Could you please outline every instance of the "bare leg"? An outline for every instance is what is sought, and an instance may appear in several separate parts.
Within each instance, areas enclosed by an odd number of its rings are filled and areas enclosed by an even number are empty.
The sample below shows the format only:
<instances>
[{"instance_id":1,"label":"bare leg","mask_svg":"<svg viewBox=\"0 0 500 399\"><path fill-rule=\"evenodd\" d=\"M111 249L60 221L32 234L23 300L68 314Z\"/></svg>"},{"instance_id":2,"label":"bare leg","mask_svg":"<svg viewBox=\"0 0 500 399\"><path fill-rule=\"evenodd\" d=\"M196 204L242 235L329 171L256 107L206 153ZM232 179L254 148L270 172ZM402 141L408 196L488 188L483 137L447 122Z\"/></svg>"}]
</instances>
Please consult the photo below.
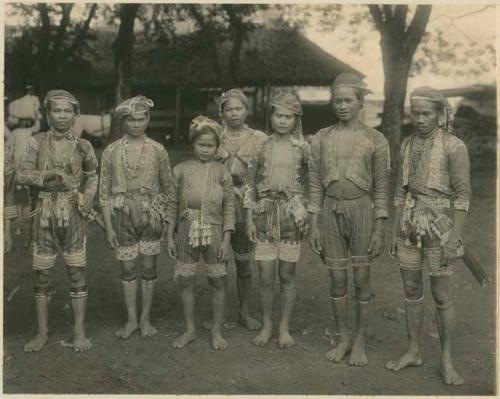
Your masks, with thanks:
<instances>
[{"instance_id":1,"label":"bare leg","mask_svg":"<svg viewBox=\"0 0 500 399\"><path fill-rule=\"evenodd\" d=\"M81 267L74 267L68 266L68 273L70 277L72 286L71 291L71 300L74 316L74 331L73 350L76 352L84 352L89 350L92 346L90 339L86 338L84 324L87 305L87 291L85 275L85 268Z\"/></svg>"},{"instance_id":2,"label":"bare leg","mask_svg":"<svg viewBox=\"0 0 500 399\"><path fill-rule=\"evenodd\" d=\"M296 298L296 284L295 273L296 263L287 262L280 260L279 263L279 270L281 290L281 315L279 329L279 335L278 344L280 348L285 349L294 346L295 342L289 332L289 325L295 304Z\"/></svg>"},{"instance_id":3,"label":"bare leg","mask_svg":"<svg viewBox=\"0 0 500 399\"><path fill-rule=\"evenodd\" d=\"M148 256L142 255L142 295L142 308L139 326L141 331L141 336L144 338L153 336L157 334L157 331L155 327L150 324L150 312L154 295L154 289L157 277L156 272L156 256Z\"/></svg>"},{"instance_id":4,"label":"bare leg","mask_svg":"<svg viewBox=\"0 0 500 399\"><path fill-rule=\"evenodd\" d=\"M45 270L39 270L35 272L36 280L36 289L37 293L35 301L37 314L38 328L37 335L24 346L24 352L37 352L43 349L48 340L48 305L50 294L50 287L51 269L47 269Z\"/></svg>"},{"instance_id":5,"label":"bare leg","mask_svg":"<svg viewBox=\"0 0 500 399\"><path fill-rule=\"evenodd\" d=\"M122 287L127 313L127 322L125 326L115 332L116 336L123 339L128 339L134 332L138 330L137 313L137 285L136 264L136 260L134 260L121 262L122 270Z\"/></svg>"},{"instance_id":6,"label":"bare leg","mask_svg":"<svg viewBox=\"0 0 500 399\"><path fill-rule=\"evenodd\" d=\"M424 314L423 293L422 270L410 270L400 269L401 273L406 297L405 302L407 329L409 344L407 350L400 359L394 361L390 361L386 364L386 368L393 371L398 371L410 366L421 366L423 362L421 354L421 342L423 318Z\"/></svg>"},{"instance_id":7,"label":"bare leg","mask_svg":"<svg viewBox=\"0 0 500 399\"><path fill-rule=\"evenodd\" d=\"M371 298L370 281L370 266L359 266L354 268L354 283L356 290L356 333L352 347L349 361L349 365L354 366L364 366L368 364L368 361L365 350L365 346L366 332L368 324L368 310Z\"/></svg>"},{"instance_id":8,"label":"bare leg","mask_svg":"<svg viewBox=\"0 0 500 399\"><path fill-rule=\"evenodd\" d=\"M181 298L186 327L185 333L175 339L172 344L172 347L179 349L184 347L197 338L195 326L194 313L194 276L187 277L185 276L179 276L179 282L181 290Z\"/></svg>"},{"instance_id":9,"label":"bare leg","mask_svg":"<svg viewBox=\"0 0 500 399\"><path fill-rule=\"evenodd\" d=\"M454 324L454 316L451 289L451 276L431 277L431 289L436 305L436 319L442 348L441 359L441 372L443 380L447 385L462 385L464 382L463 378L454 368L451 352L451 335Z\"/></svg>"},{"instance_id":10,"label":"bare leg","mask_svg":"<svg viewBox=\"0 0 500 399\"><path fill-rule=\"evenodd\" d=\"M259 287L261 300L262 316L262 327L259 333L251 342L257 346L262 347L266 346L272 336L272 313L274 289L275 273L275 261L256 261L259 268L260 276L260 280Z\"/></svg>"},{"instance_id":11,"label":"bare leg","mask_svg":"<svg viewBox=\"0 0 500 399\"><path fill-rule=\"evenodd\" d=\"M213 319L211 331L212 335L212 347L216 350L222 350L227 348L229 343L222 337L221 329L224 315L225 303L225 298L226 276L222 277L209 277L209 282L212 292L212 297Z\"/></svg>"},{"instance_id":12,"label":"bare leg","mask_svg":"<svg viewBox=\"0 0 500 399\"><path fill-rule=\"evenodd\" d=\"M325 356L328 361L340 362L350 350L351 346L351 342L348 329L347 320L347 270L330 270L331 284L331 294L333 314L336 323L337 331L340 336L340 340L336 346L336 347L326 353Z\"/></svg>"},{"instance_id":13,"label":"bare leg","mask_svg":"<svg viewBox=\"0 0 500 399\"><path fill-rule=\"evenodd\" d=\"M249 304L251 296L251 283L252 283L250 261L235 260L237 271L237 286L239 302L239 322L249 330L257 330L261 327L261 323L250 315L249 308Z\"/></svg>"}]
</instances>

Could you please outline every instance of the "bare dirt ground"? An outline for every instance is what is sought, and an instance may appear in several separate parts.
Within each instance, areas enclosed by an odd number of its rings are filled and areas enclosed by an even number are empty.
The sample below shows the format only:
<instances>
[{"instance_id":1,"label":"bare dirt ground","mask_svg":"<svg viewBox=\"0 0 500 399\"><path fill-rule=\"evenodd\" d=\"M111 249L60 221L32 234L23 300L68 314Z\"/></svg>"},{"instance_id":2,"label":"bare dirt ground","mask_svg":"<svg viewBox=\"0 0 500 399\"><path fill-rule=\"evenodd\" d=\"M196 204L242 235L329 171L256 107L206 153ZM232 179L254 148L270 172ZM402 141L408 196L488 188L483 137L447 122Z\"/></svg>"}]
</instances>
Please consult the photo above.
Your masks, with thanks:
<instances>
[{"instance_id":1,"label":"bare dirt ground","mask_svg":"<svg viewBox=\"0 0 500 399\"><path fill-rule=\"evenodd\" d=\"M159 332L154 338L141 339L138 333L126 342L115 338L114 331L124 322L125 314L121 291L118 265L104 243L104 234L92 224L88 234L88 284L90 292L86 326L94 347L89 352L76 354L71 349L60 345L61 340L71 342L72 316L69 295L69 286L63 264L59 261L52 285L56 292L51 305L49 344L41 353L29 354L23 352L23 344L34 335L36 329L30 254L22 246L27 237L27 226L20 237L15 237L14 250L4 258L4 284L3 388L5 393L102 394L266 394L491 395L496 392L495 283L482 290L462 263L456 264L454 280L457 327L454 336L454 351L457 368L465 378L465 385L458 387L444 386L439 375L439 345L432 301L427 283L424 341L424 365L419 368L411 368L396 374L385 369L385 363L401 354L406 346L406 335L402 287L398 269L392 260L386 255L376 260L372 274L372 285L375 294L367 346L370 365L363 368L352 368L346 362L336 365L325 360L323 354L330 349L329 339L325 335L325 328L333 328L330 310L328 272L304 242L298 273L298 299L292 325L296 346L287 350L279 350L275 338L264 350L249 343L255 334L237 325L225 331L230 346L226 351L216 352L210 348L209 333L201 329L201 322L211 316L210 293L204 274L197 277L197 322L200 327L198 340L181 351L170 348L172 339L183 331L182 313L178 290L173 280L173 263L164 252L159 258L159 279L151 317ZM495 172L493 166L473 175L474 199L467 222L465 241L491 276L496 277L495 246ZM237 307L234 267L229 267L226 316L229 321L236 321ZM253 312L258 315L258 279L254 272L254 289ZM276 286L275 319L279 311L279 290ZM6 297L19 285L18 290L9 302Z\"/></svg>"}]
</instances>

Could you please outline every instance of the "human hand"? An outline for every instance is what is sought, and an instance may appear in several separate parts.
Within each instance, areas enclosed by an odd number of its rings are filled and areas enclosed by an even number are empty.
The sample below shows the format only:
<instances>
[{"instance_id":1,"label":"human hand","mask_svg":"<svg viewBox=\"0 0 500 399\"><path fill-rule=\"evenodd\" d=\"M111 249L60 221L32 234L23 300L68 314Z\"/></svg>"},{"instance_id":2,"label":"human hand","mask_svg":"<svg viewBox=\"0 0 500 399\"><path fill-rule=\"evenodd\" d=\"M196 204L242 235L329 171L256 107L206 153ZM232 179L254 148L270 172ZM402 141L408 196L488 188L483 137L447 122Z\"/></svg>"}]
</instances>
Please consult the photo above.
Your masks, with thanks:
<instances>
[{"instance_id":1,"label":"human hand","mask_svg":"<svg viewBox=\"0 0 500 399\"><path fill-rule=\"evenodd\" d=\"M382 233L378 231L374 231L372 234L369 245L368 252L373 258L380 256L383 252L385 246L383 233Z\"/></svg>"},{"instance_id":2,"label":"human hand","mask_svg":"<svg viewBox=\"0 0 500 399\"><path fill-rule=\"evenodd\" d=\"M230 242L229 240L224 239L221 244L219 251L218 257L219 261L226 262L228 262L230 255L231 251L231 247Z\"/></svg>"},{"instance_id":3,"label":"human hand","mask_svg":"<svg viewBox=\"0 0 500 399\"><path fill-rule=\"evenodd\" d=\"M389 256L393 259L395 259L397 252L397 245L398 237L396 236L394 236L391 241L388 251Z\"/></svg>"},{"instance_id":4,"label":"human hand","mask_svg":"<svg viewBox=\"0 0 500 399\"><path fill-rule=\"evenodd\" d=\"M311 228L310 243L311 248L316 255L321 255L323 249L321 245L321 238L319 228L314 223Z\"/></svg>"},{"instance_id":5,"label":"human hand","mask_svg":"<svg viewBox=\"0 0 500 399\"><path fill-rule=\"evenodd\" d=\"M168 239L167 244L167 252L170 257L174 259L177 259L177 252L175 243L173 239Z\"/></svg>"},{"instance_id":6,"label":"human hand","mask_svg":"<svg viewBox=\"0 0 500 399\"><path fill-rule=\"evenodd\" d=\"M453 264L454 261L458 259L459 239L451 235L444 245L442 250L443 252L441 259L441 266L447 266Z\"/></svg>"},{"instance_id":7,"label":"human hand","mask_svg":"<svg viewBox=\"0 0 500 399\"><path fill-rule=\"evenodd\" d=\"M109 248L113 250L117 248L119 246L119 242L117 238L116 232L111 227L106 233L106 242Z\"/></svg>"},{"instance_id":8,"label":"human hand","mask_svg":"<svg viewBox=\"0 0 500 399\"><path fill-rule=\"evenodd\" d=\"M250 241L254 243L257 241L257 229L254 223L252 222L247 224L247 235Z\"/></svg>"}]
</instances>

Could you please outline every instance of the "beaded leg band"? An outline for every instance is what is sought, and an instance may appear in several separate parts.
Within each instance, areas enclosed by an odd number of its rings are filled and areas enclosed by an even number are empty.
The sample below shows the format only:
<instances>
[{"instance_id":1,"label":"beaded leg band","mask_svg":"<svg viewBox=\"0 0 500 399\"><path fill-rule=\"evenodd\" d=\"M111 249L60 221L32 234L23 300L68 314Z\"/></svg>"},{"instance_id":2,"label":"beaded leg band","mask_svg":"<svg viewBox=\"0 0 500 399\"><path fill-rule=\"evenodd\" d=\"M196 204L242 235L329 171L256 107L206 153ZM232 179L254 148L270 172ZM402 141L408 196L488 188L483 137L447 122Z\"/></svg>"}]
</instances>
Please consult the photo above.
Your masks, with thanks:
<instances>
[{"instance_id":1,"label":"beaded leg band","mask_svg":"<svg viewBox=\"0 0 500 399\"><path fill-rule=\"evenodd\" d=\"M449 301L449 302L443 305L436 304L436 309L439 310L444 310L448 309L453 306L453 301Z\"/></svg>"},{"instance_id":2,"label":"beaded leg band","mask_svg":"<svg viewBox=\"0 0 500 399\"><path fill-rule=\"evenodd\" d=\"M70 293L70 297L73 299L79 298L83 298L88 296L88 293L87 286L85 285L80 287L75 287L71 288Z\"/></svg>"},{"instance_id":3,"label":"beaded leg band","mask_svg":"<svg viewBox=\"0 0 500 399\"><path fill-rule=\"evenodd\" d=\"M35 287L34 292L34 296L36 299L41 298L48 298L50 299L54 292L52 291L50 287Z\"/></svg>"},{"instance_id":4,"label":"beaded leg band","mask_svg":"<svg viewBox=\"0 0 500 399\"><path fill-rule=\"evenodd\" d=\"M423 303L424 299L424 295L422 295L422 297L418 299L412 299L405 297L405 303L408 305L418 305L422 303Z\"/></svg>"}]
</instances>

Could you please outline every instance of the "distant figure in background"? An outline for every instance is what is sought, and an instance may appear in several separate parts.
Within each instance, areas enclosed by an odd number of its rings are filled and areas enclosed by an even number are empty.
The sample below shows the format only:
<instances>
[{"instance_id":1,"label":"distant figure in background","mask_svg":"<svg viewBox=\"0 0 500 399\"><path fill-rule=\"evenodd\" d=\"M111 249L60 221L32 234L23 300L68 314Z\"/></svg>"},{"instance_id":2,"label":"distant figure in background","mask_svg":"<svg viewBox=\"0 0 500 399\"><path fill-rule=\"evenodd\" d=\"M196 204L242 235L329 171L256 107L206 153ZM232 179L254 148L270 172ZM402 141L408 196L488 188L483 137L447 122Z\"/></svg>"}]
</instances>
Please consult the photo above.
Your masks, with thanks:
<instances>
[{"instance_id":1,"label":"distant figure in background","mask_svg":"<svg viewBox=\"0 0 500 399\"><path fill-rule=\"evenodd\" d=\"M225 151L225 155L222 160L228 168L232 177L235 194L236 219L235 230L232 235L231 241L236 268L238 297L239 301L239 322L249 330L256 330L260 328L261 323L251 316L249 309L249 304L251 297L251 266L250 261L253 256L254 245L247 236L247 227L243 203L243 199L247 188L248 170L250 160L253 155L258 144L267 138L266 134L260 131L252 129L245 124L248 114L249 100L240 89L232 89L222 93L219 104L219 111L222 122L221 149Z\"/></svg>"},{"instance_id":2,"label":"distant figure in background","mask_svg":"<svg viewBox=\"0 0 500 399\"><path fill-rule=\"evenodd\" d=\"M29 119L33 120L33 125L37 127L36 133L40 128L40 122L42 118L40 107L40 102L38 98L34 92L34 88L32 85L28 85L24 88L26 89L26 94L22 97L12 101L8 107L9 115L11 122L16 122L16 119Z\"/></svg>"},{"instance_id":3,"label":"distant figure in background","mask_svg":"<svg viewBox=\"0 0 500 399\"><path fill-rule=\"evenodd\" d=\"M368 362L365 345L371 299L370 275L372 260L384 252L385 222L388 216L388 203L390 176L390 155L389 144L383 134L363 124L359 118L365 95L370 92L359 76L351 73L341 73L333 82L333 110L339 119L338 123L320 130L313 138L311 149L311 158L309 174L311 226L310 244L313 251L321 256L323 263L329 268L331 284L330 295L334 318L340 338L336 346L324 355L329 361L339 362L350 352L348 364L352 366L365 366ZM348 323L348 266L352 264L356 304L356 328L352 343Z\"/></svg>"}]
</instances>

